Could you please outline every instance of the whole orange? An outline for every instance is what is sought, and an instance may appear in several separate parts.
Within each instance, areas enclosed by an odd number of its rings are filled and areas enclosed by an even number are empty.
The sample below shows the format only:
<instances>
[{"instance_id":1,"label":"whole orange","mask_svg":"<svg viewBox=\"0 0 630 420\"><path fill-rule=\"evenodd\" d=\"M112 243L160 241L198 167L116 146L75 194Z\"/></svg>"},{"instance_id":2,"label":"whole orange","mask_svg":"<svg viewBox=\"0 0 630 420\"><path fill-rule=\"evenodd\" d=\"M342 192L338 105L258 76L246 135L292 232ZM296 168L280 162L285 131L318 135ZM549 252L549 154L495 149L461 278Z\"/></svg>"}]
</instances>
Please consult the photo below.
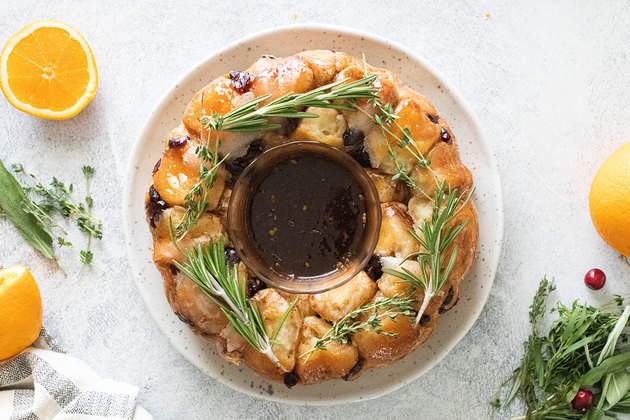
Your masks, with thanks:
<instances>
[{"instance_id":1,"label":"whole orange","mask_svg":"<svg viewBox=\"0 0 630 420\"><path fill-rule=\"evenodd\" d=\"M630 256L630 141L615 151L602 165L596 174L591 186L589 198L590 214L595 228L604 241L611 247L625 256Z\"/></svg>"},{"instance_id":2,"label":"whole orange","mask_svg":"<svg viewBox=\"0 0 630 420\"><path fill-rule=\"evenodd\" d=\"M42 325L42 303L39 289L29 270L25 266L19 265L0 270L0 360L6 359L15 355L33 343L39 336Z\"/></svg>"}]
</instances>

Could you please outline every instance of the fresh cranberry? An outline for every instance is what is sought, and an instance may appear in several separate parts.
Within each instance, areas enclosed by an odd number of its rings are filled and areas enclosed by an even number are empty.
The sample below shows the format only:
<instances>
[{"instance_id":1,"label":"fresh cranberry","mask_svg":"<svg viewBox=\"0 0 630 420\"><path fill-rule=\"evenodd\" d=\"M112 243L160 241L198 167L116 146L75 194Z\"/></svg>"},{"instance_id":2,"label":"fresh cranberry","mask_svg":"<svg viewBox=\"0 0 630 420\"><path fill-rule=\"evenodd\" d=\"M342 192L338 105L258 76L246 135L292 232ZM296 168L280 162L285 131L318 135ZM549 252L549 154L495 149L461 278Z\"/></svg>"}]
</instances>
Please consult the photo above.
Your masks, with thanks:
<instances>
[{"instance_id":1,"label":"fresh cranberry","mask_svg":"<svg viewBox=\"0 0 630 420\"><path fill-rule=\"evenodd\" d=\"M604 272L599 269L595 268L588 271L585 276L584 281L587 287L594 290L598 290L604 287L606 280L606 276Z\"/></svg>"},{"instance_id":2,"label":"fresh cranberry","mask_svg":"<svg viewBox=\"0 0 630 420\"><path fill-rule=\"evenodd\" d=\"M574 411L581 412L586 412L592 407L593 403L593 394L590 390L586 389L580 389L577 393L575 397L572 402L572 407Z\"/></svg>"}]
</instances>

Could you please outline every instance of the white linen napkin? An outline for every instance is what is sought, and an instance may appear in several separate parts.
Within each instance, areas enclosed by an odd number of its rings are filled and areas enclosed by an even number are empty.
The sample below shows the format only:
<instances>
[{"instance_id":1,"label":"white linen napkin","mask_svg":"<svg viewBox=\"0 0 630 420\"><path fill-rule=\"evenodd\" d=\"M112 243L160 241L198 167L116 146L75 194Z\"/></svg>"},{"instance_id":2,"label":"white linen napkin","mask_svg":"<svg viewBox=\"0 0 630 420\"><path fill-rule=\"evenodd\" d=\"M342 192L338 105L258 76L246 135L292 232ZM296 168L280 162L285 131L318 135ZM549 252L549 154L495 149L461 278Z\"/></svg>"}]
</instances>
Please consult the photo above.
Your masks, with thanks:
<instances>
[{"instance_id":1,"label":"white linen napkin","mask_svg":"<svg viewBox=\"0 0 630 420\"><path fill-rule=\"evenodd\" d=\"M63 354L46 332L42 333L36 342L17 356L4 362L0 362L0 420L100 420L151 420L152 416L137 405L138 388L110 379L103 379L85 363L71 356Z\"/></svg>"}]
</instances>

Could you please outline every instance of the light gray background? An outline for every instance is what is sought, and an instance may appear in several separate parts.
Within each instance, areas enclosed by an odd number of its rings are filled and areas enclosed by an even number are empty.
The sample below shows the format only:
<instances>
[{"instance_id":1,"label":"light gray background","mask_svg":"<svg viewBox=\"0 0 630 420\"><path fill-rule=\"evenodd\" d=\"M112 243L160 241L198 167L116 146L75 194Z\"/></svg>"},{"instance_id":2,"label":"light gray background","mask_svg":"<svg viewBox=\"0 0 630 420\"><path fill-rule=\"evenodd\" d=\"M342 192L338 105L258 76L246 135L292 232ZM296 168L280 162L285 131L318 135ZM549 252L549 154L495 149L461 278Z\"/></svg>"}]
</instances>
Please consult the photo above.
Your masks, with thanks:
<instances>
[{"instance_id":1,"label":"light gray background","mask_svg":"<svg viewBox=\"0 0 630 420\"><path fill-rule=\"evenodd\" d=\"M630 138L630 3L619 1L522 2L504 1L463 2L377 1L345 2L325 0L293 2L287 1L118 1L0 1L0 43L29 21L55 18L71 24L89 40L98 64L100 81L97 97L78 117L64 122L44 121L22 114L0 99L0 158L9 163L20 162L44 178L54 175L66 180L81 180L80 167L89 163L97 168L94 192L97 213L105 222L104 240L95 249L95 268L79 276L78 256L67 250L59 255L67 276L27 247L6 222L0 222L0 265L24 263L30 266L43 292L46 326L64 348L104 375L140 386L140 402L158 419L233 418L485 418L490 415L488 404L501 380L515 367L528 329L527 308L540 277L546 274L556 277L560 295L565 301L580 297L592 302L606 301L612 293L630 294L630 266L598 238L588 216L588 187L597 168L606 156ZM333 23L370 31L406 45L430 61L459 89L477 114L496 153L501 172L505 201L505 241L495 283L482 316L461 343L430 373L397 392L372 401L327 408L309 408L277 404L242 395L205 376L173 350L152 321L136 289L126 259L120 212L127 157L139 130L160 96L191 66L230 41L258 30L296 22ZM595 294L583 287L582 275L594 265L606 270L609 282L605 290ZM71 237L80 244L81 235Z\"/></svg>"}]
</instances>

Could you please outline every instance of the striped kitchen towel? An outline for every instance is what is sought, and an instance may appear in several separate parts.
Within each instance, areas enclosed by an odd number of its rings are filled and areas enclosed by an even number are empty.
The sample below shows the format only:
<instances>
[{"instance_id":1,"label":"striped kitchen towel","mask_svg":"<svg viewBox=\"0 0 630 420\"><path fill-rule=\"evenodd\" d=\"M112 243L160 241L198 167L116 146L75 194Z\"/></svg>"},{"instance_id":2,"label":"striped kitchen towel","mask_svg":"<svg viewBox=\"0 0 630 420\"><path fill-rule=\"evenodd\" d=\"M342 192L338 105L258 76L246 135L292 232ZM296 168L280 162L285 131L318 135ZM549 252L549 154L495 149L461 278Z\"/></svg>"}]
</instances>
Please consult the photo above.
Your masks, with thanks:
<instances>
[{"instance_id":1,"label":"striped kitchen towel","mask_svg":"<svg viewBox=\"0 0 630 420\"><path fill-rule=\"evenodd\" d=\"M82 361L61 352L44 330L38 340L30 347L15 357L4 362L0 362L0 420L88 420L106 419L111 420L127 419L132 420L149 420L153 418L147 412L137 405L137 387L101 377Z\"/></svg>"}]
</instances>

